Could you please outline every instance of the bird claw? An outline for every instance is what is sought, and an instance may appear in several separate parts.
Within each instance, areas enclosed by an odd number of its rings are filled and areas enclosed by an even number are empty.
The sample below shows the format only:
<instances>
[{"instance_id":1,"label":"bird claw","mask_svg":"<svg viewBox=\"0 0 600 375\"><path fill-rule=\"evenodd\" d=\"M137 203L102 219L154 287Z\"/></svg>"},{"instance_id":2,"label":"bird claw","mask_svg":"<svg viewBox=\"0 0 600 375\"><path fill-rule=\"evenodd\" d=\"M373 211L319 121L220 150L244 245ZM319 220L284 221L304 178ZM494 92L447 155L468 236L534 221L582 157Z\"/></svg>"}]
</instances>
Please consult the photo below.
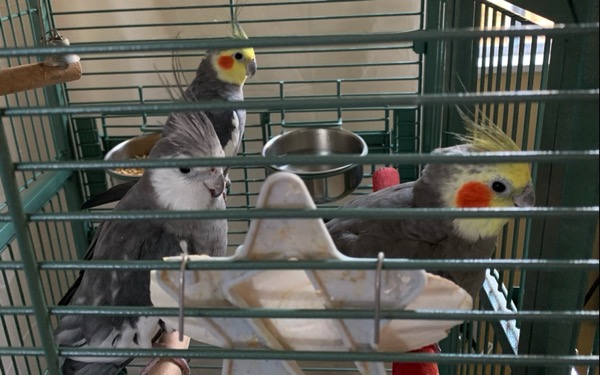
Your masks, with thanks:
<instances>
[{"instance_id":1,"label":"bird claw","mask_svg":"<svg viewBox=\"0 0 600 375\"><path fill-rule=\"evenodd\" d=\"M227 192L229 189L231 185L231 181L228 175L226 175L225 178L225 188L223 191L223 197L225 202L227 202Z\"/></svg>"}]
</instances>

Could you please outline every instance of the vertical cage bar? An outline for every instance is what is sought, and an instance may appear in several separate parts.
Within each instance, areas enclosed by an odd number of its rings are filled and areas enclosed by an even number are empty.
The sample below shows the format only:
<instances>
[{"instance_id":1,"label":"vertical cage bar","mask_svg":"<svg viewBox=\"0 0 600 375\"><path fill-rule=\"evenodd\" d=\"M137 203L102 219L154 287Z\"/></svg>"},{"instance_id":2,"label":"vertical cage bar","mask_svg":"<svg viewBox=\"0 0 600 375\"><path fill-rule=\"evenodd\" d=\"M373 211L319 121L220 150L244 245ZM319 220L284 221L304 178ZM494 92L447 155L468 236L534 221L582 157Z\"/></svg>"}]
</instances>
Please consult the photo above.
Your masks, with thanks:
<instances>
[{"instance_id":1,"label":"vertical cage bar","mask_svg":"<svg viewBox=\"0 0 600 375\"><path fill-rule=\"evenodd\" d=\"M519 37L518 55L517 62L517 69L515 81L515 90L521 90L523 74L523 70L525 51L525 45L527 42L527 37ZM521 105L515 103L513 106L513 121L512 134L515 139L517 138L518 129L516 125L518 121ZM524 123L522 149L527 149L527 144L526 139L529 128L529 119L525 116ZM529 75L531 76L535 75L535 67L529 71ZM535 50L536 45L533 45L533 40L531 40L530 45L532 50ZM506 112L506 117L505 121L508 121L508 112Z\"/></svg>"},{"instance_id":2,"label":"vertical cage bar","mask_svg":"<svg viewBox=\"0 0 600 375\"><path fill-rule=\"evenodd\" d=\"M449 74L447 78L449 91L454 92L459 92L464 90L468 92L473 92L477 84L472 81L473 74L471 73L472 62L477 60L478 52L476 44L471 40L455 40L450 43L451 52ZM453 9L453 28L472 28L478 22L475 17L477 4L472 0L454 0ZM449 105L447 118L446 133L444 136L444 146L457 144L458 140L450 133L459 133L464 130L463 123L455 107ZM464 106L468 108L468 112L473 112L471 106Z\"/></svg>"},{"instance_id":3,"label":"vertical cage bar","mask_svg":"<svg viewBox=\"0 0 600 375\"><path fill-rule=\"evenodd\" d=\"M478 67L479 71L479 84L478 91L482 93L485 89L485 83L486 75L485 73L486 61L488 58L488 37L480 37L481 43L481 65L482 66ZM483 28L486 26L486 22L489 16L490 8L487 4L482 3L480 5L483 9L480 20L481 24L479 26ZM480 105L482 108L486 104ZM491 46L491 39L490 44Z\"/></svg>"},{"instance_id":4,"label":"vertical cage bar","mask_svg":"<svg viewBox=\"0 0 600 375\"><path fill-rule=\"evenodd\" d=\"M8 330L7 320L4 315L0 315L0 322L5 335L6 342L9 347L14 346L25 346L23 336L20 331L20 324L14 324L17 331L17 336L12 336ZM15 300L9 288L6 289L6 298L7 296L9 306L15 306ZM7 275L7 271L1 271L3 285L9 285L9 281ZM5 248L0 251L8 251L9 256L9 260L12 260L12 251L9 244ZM10 356L14 370L18 368L17 362L15 356ZM28 316L23 319L27 322L28 329L31 331L31 326L29 317ZM25 365L26 371L31 372L30 366L28 361L24 361ZM14 316L11 321L13 322L17 321L18 317ZM15 277L18 278L18 273L15 272ZM4 361L0 361L1 364Z\"/></svg>"},{"instance_id":5,"label":"vertical cage bar","mask_svg":"<svg viewBox=\"0 0 600 375\"><path fill-rule=\"evenodd\" d=\"M486 87L485 91L489 92L493 91L494 64L494 62L497 59L495 51L497 44L499 38L492 37L490 38L489 51L489 64L487 67L487 73L485 73L487 77ZM497 15L498 11L494 8L490 8L491 14L485 21L487 27L494 27L496 24ZM485 116L488 118L492 118L493 114L493 111L495 111L498 104L485 104ZM497 63L500 63L499 59Z\"/></svg>"},{"instance_id":6,"label":"vertical cage bar","mask_svg":"<svg viewBox=\"0 0 600 375\"><path fill-rule=\"evenodd\" d=\"M18 137L17 128L16 124L18 123L17 119L10 117L8 121L11 127L11 131L16 149L18 155L22 155L24 147L18 141ZM9 32L5 30L4 23L0 21L0 41L3 46L9 46L8 39ZM27 174L24 172L20 172L21 177L24 183L25 188L27 186L28 182ZM4 96L4 101L6 106L10 106L9 96ZM6 58L7 66L12 66L11 58ZM18 106L19 98L17 94L13 94L15 95L15 101ZM5 5L8 10L9 5L8 1L5 1ZM17 60L17 64L20 64L20 56ZM20 120L22 124L22 117Z\"/></svg>"},{"instance_id":7,"label":"vertical cage bar","mask_svg":"<svg viewBox=\"0 0 600 375\"><path fill-rule=\"evenodd\" d=\"M54 340L47 306L42 293L43 289L33 248L25 214L21 201L15 174L15 168L9 150L6 134L3 125L0 129L0 176L5 194L10 216L15 229L17 242L19 246L22 263L37 323L42 346L44 350L48 368L50 375L59 375L58 356L57 348ZM0 111L0 121L3 116Z\"/></svg>"},{"instance_id":8,"label":"vertical cage bar","mask_svg":"<svg viewBox=\"0 0 600 375\"><path fill-rule=\"evenodd\" d=\"M490 67L490 76L495 78L494 87L493 91L497 92L501 91L502 83L503 80L510 80L510 58L513 52L509 51L507 58L508 62L506 68L506 75L503 74L503 64L505 56L505 40L507 39L512 40L513 38L498 37L497 40L497 45L498 49L497 54L497 62L495 66ZM493 27L504 27L504 24L506 17L505 13L499 10L494 10L494 16ZM508 104L502 104L498 103L494 105L494 112L490 117L493 123L498 124L499 115L501 106L505 107L510 105ZM507 128L506 120L504 120L504 124L500 125L506 132ZM496 71L493 74L493 67Z\"/></svg>"},{"instance_id":9,"label":"vertical cage bar","mask_svg":"<svg viewBox=\"0 0 600 375\"><path fill-rule=\"evenodd\" d=\"M548 70L549 66L551 45L552 43L550 38L545 38L545 39L541 72L541 88L547 88L548 76ZM534 149L540 149L541 137L544 119L545 103L539 102L537 108L537 112L534 143ZM529 249L531 237L532 221L530 220L526 222L525 244L523 254L524 259L529 259ZM527 271L522 270L519 288L523 291L527 281ZM532 164L532 174L534 186L537 186L538 164ZM524 303L524 293L520 293L517 305L519 309L523 309Z\"/></svg>"},{"instance_id":10,"label":"vertical cage bar","mask_svg":"<svg viewBox=\"0 0 600 375\"><path fill-rule=\"evenodd\" d=\"M431 41L426 43L422 49L425 55L423 73L423 81L422 92L426 94L433 93L443 92L442 81L441 67L445 66L443 50L445 45L445 41ZM440 106L427 106L423 108L420 147L422 152L430 152L434 149L440 146L441 138L441 128L435 124L440 124ZM425 29L444 29L443 23L445 4L444 0L426 0L427 7L427 11L425 15Z\"/></svg>"},{"instance_id":11,"label":"vertical cage bar","mask_svg":"<svg viewBox=\"0 0 600 375\"><path fill-rule=\"evenodd\" d=\"M69 130L69 118L65 115L51 115L49 119L57 159L75 159L75 154L72 147L71 140L71 134ZM79 210L80 206L83 201L83 196L78 173L72 173L71 177L65 184L65 192L69 198L67 203L69 210L74 211ZM55 85L44 88L45 99L48 106L66 106L64 85ZM71 225L76 246L83 256L89 244L87 236L86 222L72 222ZM54 23L51 14L51 5L49 2L41 1L42 9L37 9L37 0L27 0L28 7L35 9L42 15L46 29L54 28ZM35 22L32 25L32 31L38 44L41 38L45 32L41 29L39 23Z\"/></svg>"},{"instance_id":12,"label":"vertical cage bar","mask_svg":"<svg viewBox=\"0 0 600 375\"><path fill-rule=\"evenodd\" d=\"M513 64L515 44L515 39L516 39L520 47L524 45L524 38L518 37L510 37L509 39L507 60L505 76L505 82L504 91L510 91L511 89L513 70ZM518 104L505 104L503 108L503 123L508 124L509 113L511 106L513 109L513 113L517 113ZM514 27L517 23L515 19L506 15L505 26ZM514 140L517 132L518 124L517 118L512 123L512 136ZM519 89L520 74L517 70L515 80L515 90ZM523 56L518 55L520 62Z\"/></svg>"}]
</instances>

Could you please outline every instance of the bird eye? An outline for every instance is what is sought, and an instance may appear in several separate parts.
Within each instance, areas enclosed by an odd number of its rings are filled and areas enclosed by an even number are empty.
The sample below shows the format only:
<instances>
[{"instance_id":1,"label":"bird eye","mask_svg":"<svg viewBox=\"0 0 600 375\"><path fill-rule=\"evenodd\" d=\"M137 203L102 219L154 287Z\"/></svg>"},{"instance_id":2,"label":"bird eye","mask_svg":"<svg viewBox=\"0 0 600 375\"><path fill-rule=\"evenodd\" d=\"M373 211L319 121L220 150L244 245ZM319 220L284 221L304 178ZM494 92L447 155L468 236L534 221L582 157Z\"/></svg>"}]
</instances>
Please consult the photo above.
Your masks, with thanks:
<instances>
[{"instance_id":1,"label":"bird eye","mask_svg":"<svg viewBox=\"0 0 600 375\"><path fill-rule=\"evenodd\" d=\"M243 59L243 54L239 52L238 52L233 55L236 60L238 60L238 61Z\"/></svg>"},{"instance_id":2,"label":"bird eye","mask_svg":"<svg viewBox=\"0 0 600 375\"><path fill-rule=\"evenodd\" d=\"M505 184L499 181L494 181L492 184L492 188L495 192L499 193L503 193L507 188Z\"/></svg>"},{"instance_id":3,"label":"bird eye","mask_svg":"<svg viewBox=\"0 0 600 375\"><path fill-rule=\"evenodd\" d=\"M189 168L185 168L186 167L182 168L179 168L180 172L184 174L190 173L191 169Z\"/></svg>"},{"instance_id":4,"label":"bird eye","mask_svg":"<svg viewBox=\"0 0 600 375\"><path fill-rule=\"evenodd\" d=\"M216 171L216 168L212 167L211 169L210 167L210 172L213 173Z\"/></svg>"}]
</instances>

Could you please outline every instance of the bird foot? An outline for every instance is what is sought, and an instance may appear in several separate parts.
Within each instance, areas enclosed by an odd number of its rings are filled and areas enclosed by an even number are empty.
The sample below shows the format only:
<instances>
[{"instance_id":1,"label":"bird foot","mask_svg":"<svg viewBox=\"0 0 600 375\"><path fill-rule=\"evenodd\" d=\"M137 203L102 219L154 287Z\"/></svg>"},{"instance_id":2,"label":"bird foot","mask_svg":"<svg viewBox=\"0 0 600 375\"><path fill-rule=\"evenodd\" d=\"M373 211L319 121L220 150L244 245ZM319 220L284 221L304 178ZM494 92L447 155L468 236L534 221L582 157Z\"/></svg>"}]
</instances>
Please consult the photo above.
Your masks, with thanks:
<instances>
[{"instance_id":1,"label":"bird foot","mask_svg":"<svg viewBox=\"0 0 600 375\"><path fill-rule=\"evenodd\" d=\"M226 175L225 178L225 188L223 192L223 197L225 202L227 202L227 193L231 185L231 181L228 175Z\"/></svg>"}]
</instances>

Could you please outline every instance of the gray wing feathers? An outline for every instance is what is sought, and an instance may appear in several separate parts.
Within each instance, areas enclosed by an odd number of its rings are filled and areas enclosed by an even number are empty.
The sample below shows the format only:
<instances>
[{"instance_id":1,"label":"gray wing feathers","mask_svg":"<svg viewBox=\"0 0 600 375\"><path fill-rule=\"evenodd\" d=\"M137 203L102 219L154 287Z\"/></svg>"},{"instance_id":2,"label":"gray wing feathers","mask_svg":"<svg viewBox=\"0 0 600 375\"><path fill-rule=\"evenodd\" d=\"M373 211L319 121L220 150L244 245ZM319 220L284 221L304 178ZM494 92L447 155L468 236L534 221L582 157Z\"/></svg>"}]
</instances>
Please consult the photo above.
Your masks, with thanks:
<instances>
[{"instance_id":1,"label":"gray wing feathers","mask_svg":"<svg viewBox=\"0 0 600 375\"><path fill-rule=\"evenodd\" d=\"M100 224L85 259L106 260L157 260L163 257L181 254L180 240L187 240L190 244L188 250L192 253L198 251L207 252L211 255L219 255L225 250L227 225L225 221L201 221L183 221L177 223L178 235L164 223L151 221L107 221ZM132 316L128 317L114 316L82 316L72 315L62 317L55 332L56 341L60 346L121 347L150 347L153 340L160 329L158 318ZM147 271L123 270L85 270L60 302L63 304L105 306L151 306L149 286L151 274ZM113 369L118 370L127 358L77 358L65 359L63 366L63 373L80 375L89 374L111 374ZM142 209L151 209L152 195L142 178L118 204L117 209L121 210ZM108 372L93 372L101 369Z\"/></svg>"},{"instance_id":2,"label":"gray wing feathers","mask_svg":"<svg viewBox=\"0 0 600 375\"><path fill-rule=\"evenodd\" d=\"M195 78L185 92L184 96L185 100L195 101L210 100L240 101L244 99L242 87L222 82L217 78L217 74L212 67L211 62L209 58L205 58L200 64ZM241 142L245 127L246 117L246 111L243 109L237 109L233 111L224 111L218 110L206 111L207 115L212 122L222 147L225 149L228 144L232 139L232 133L239 132L238 141L230 149L237 150ZM226 153L226 156L235 156L235 154Z\"/></svg>"},{"instance_id":3,"label":"gray wing feathers","mask_svg":"<svg viewBox=\"0 0 600 375\"><path fill-rule=\"evenodd\" d=\"M218 138L221 145L225 151L226 156L235 156L241 143L243 133L245 124L245 111L237 110L239 111L211 111L206 113L213 125Z\"/></svg>"},{"instance_id":4,"label":"gray wing feathers","mask_svg":"<svg viewBox=\"0 0 600 375\"><path fill-rule=\"evenodd\" d=\"M181 252L178 239L152 223L142 222L114 221L105 223L97 234L97 239L94 246L89 250L93 252L90 258L97 260L130 260L159 259L163 256L176 255ZM77 289L73 292L68 302L73 305L116 306L116 305L135 306L151 306L149 291L149 272L145 271L121 270L87 270L81 274ZM64 316L60 321L59 327L55 333L57 340L61 345L77 346L84 344L103 343L114 328L118 328L127 322L131 326L135 326L136 317L100 316L96 317L76 316Z\"/></svg>"},{"instance_id":5,"label":"gray wing feathers","mask_svg":"<svg viewBox=\"0 0 600 375\"><path fill-rule=\"evenodd\" d=\"M94 207L109 203L120 200L131 188L137 181L135 180L130 181L115 185L101 194L95 195L91 197L86 201L82 204L81 209L85 209Z\"/></svg>"},{"instance_id":6,"label":"gray wing feathers","mask_svg":"<svg viewBox=\"0 0 600 375\"><path fill-rule=\"evenodd\" d=\"M61 367L62 373L64 375L115 375L119 373L121 369L125 367L130 360L126 360L125 362L116 364L110 363L89 363L77 361L67 358L64 362Z\"/></svg>"},{"instance_id":7,"label":"gray wing feathers","mask_svg":"<svg viewBox=\"0 0 600 375\"><path fill-rule=\"evenodd\" d=\"M421 220L411 219L397 220L334 219L325 223L338 250L349 256L375 258L381 250L390 258L427 259L445 259L490 258L495 247L495 238L483 239L473 242L465 241L454 233L452 221L447 219L437 220ZM403 183L357 198L343 207L392 208L405 208L416 207L413 195L415 183ZM482 285L484 271L446 270L433 270L429 271L451 280L462 287L474 297ZM435 201L437 197L433 196L420 199Z\"/></svg>"}]
</instances>

